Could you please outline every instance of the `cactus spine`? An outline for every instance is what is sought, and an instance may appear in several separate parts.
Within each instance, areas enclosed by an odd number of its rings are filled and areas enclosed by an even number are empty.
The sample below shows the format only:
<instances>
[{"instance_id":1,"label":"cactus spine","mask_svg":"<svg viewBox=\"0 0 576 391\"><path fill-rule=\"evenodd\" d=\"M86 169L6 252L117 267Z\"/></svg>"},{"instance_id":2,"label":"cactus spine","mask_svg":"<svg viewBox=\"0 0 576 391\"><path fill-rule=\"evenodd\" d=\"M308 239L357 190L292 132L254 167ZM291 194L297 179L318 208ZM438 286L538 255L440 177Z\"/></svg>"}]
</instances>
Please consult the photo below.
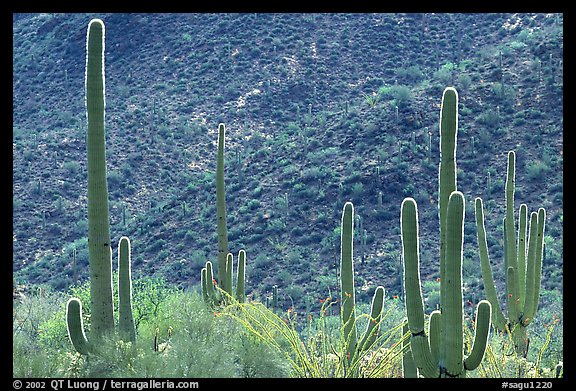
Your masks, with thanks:
<instances>
[{"instance_id":1,"label":"cactus spine","mask_svg":"<svg viewBox=\"0 0 576 391\"><path fill-rule=\"evenodd\" d=\"M507 175L505 190L505 199L506 209L504 221L504 264L506 279L506 294L507 318L503 312L498 301L489 258L484 222L483 203L480 197L475 198L475 208L477 235L482 274L486 296L494 309L494 318L493 322L496 328L504 332L507 328L511 331L516 353L525 358L527 354L529 342L526 329L536 314L539 298L543 257L543 242L546 214L544 208L540 208L537 212L532 212L528 224L528 209L526 204L521 204L519 209L518 224L518 236L516 237L514 214L515 168L515 152L510 150L508 154Z\"/></svg>"},{"instance_id":2,"label":"cactus spine","mask_svg":"<svg viewBox=\"0 0 576 391\"><path fill-rule=\"evenodd\" d=\"M87 143L88 165L88 237L90 273L91 319L91 337L93 341L89 342L83 330L82 304L76 297L68 300L66 318L69 337L76 350L82 354L88 354L96 345L97 340L105 334L114 331L114 315L112 273L112 251L111 247L106 169L104 116L105 99L104 94L104 25L101 19L94 19L89 22L87 36L86 81L86 107L88 122ZM123 338L134 341L136 336L131 307L131 292L130 247L128 238L122 237L119 244L119 328Z\"/></svg>"},{"instance_id":3,"label":"cactus spine","mask_svg":"<svg viewBox=\"0 0 576 391\"><path fill-rule=\"evenodd\" d=\"M341 320L343 333L344 347L344 353L347 365L346 368L351 368L358 359L359 353L370 348L375 341L379 333L379 328L382 314L385 290L380 285L376 288L372 302L370 318L366 329L359 343L358 340L355 309L354 274L353 253L354 209L352 202L346 202L343 209L341 224L341 249L340 272L341 302ZM351 371L358 371L356 367Z\"/></svg>"},{"instance_id":4,"label":"cactus spine","mask_svg":"<svg viewBox=\"0 0 576 391\"><path fill-rule=\"evenodd\" d=\"M400 220L402 241L402 251L404 263L405 295L408 323L411 334L410 343L414 361L421 375L425 377L466 377L466 371L475 369L481 362L486 348L490 323L491 307L489 301L483 300L477 305L476 328L472 352L464 359L463 329L462 261L463 255L464 195L456 189L456 163L457 113L458 94L454 88L449 87L444 90L442 101L440 127L439 206L440 230L440 251L441 311L433 311L430 317L428 337L424 328L424 306L422 298L419 270L418 210L415 200L411 198L405 198L402 203Z\"/></svg>"}]
</instances>

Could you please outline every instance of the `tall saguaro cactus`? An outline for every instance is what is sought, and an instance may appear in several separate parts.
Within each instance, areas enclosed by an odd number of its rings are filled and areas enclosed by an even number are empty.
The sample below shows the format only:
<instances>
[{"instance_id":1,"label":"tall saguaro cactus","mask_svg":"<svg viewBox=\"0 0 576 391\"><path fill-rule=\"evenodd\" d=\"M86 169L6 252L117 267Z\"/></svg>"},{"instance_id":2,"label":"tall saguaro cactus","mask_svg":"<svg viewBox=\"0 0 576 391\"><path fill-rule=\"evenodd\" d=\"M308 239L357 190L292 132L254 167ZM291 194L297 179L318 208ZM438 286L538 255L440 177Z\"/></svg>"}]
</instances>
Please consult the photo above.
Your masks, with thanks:
<instances>
[{"instance_id":1,"label":"tall saguaro cactus","mask_svg":"<svg viewBox=\"0 0 576 391\"><path fill-rule=\"evenodd\" d=\"M85 85L86 91L86 106L88 126L87 140L88 170L88 239L90 266L91 319L93 335L98 336L114 328L112 281L112 268L108 200L108 191L106 173L106 156L104 114L105 108L104 55L105 30L103 21L99 19L92 19L88 27Z\"/></svg>"},{"instance_id":2,"label":"tall saguaro cactus","mask_svg":"<svg viewBox=\"0 0 576 391\"><path fill-rule=\"evenodd\" d=\"M458 94L454 88L449 87L444 90L442 100L440 126L439 204L440 234L440 274L441 282L440 297L441 309L432 312L429 322L429 336L425 333L424 322L425 316L420 283L419 258L418 210L415 200L409 197L402 201L400 217L405 286L405 295L408 324L411 335L410 342L413 358L420 375L427 377L466 377L466 371L475 369L482 361L488 340L491 314L491 304L484 299L478 304L476 318L476 330L471 353L465 359L464 352L462 275L464 211L464 195L456 189L456 146L458 122L457 117Z\"/></svg>"},{"instance_id":3,"label":"tall saguaro cactus","mask_svg":"<svg viewBox=\"0 0 576 391\"><path fill-rule=\"evenodd\" d=\"M218 130L217 160L216 177L216 193L217 223L218 245L218 280L221 288L226 292L231 293L232 280L228 281L227 265L228 249L228 244L226 218L225 184L224 181L224 157L225 135L225 126L221 123Z\"/></svg>"},{"instance_id":4,"label":"tall saguaro cactus","mask_svg":"<svg viewBox=\"0 0 576 391\"><path fill-rule=\"evenodd\" d=\"M532 212L528 224L528 209L526 204L521 204L519 210L517 236L514 215L515 169L515 151L509 151L508 156L505 196L506 212L503 220L504 232L504 265L505 273L507 318L504 314L499 304L489 259L484 220L483 203L481 198L477 197L475 201L476 224L482 275L487 298L494 309L494 317L493 322L496 328L502 331L511 330L516 353L525 358L528 352L529 340L527 334L527 327L536 315L539 300L543 257L543 242L546 214L544 208L539 208L538 212Z\"/></svg>"},{"instance_id":5,"label":"tall saguaro cactus","mask_svg":"<svg viewBox=\"0 0 576 391\"><path fill-rule=\"evenodd\" d=\"M358 362L359 354L363 351L369 349L374 343L379 333L379 329L382 315L385 290L381 285L377 287L374 294L371 307L370 319L360 341L358 341L357 324L355 309L354 274L353 251L354 217L354 208L352 202L346 202L343 208L341 224L341 249L340 272L341 304L341 316L344 344L344 354L348 369L353 372L357 371L358 367L354 364Z\"/></svg>"},{"instance_id":6,"label":"tall saguaro cactus","mask_svg":"<svg viewBox=\"0 0 576 391\"><path fill-rule=\"evenodd\" d=\"M104 94L104 23L99 19L94 19L89 22L87 37L86 78L86 107L88 119L87 149L88 161L88 236L90 275L91 317L91 332L89 341L83 330L82 304L76 297L68 300L66 317L69 337L76 350L82 354L87 354L95 347L98 340L104 335L114 331L114 315L112 273L112 255L110 233L106 171L104 112L105 103ZM132 295L130 259L130 244L127 237L121 237L119 244L119 328L124 339L134 341L136 337L131 303Z\"/></svg>"},{"instance_id":7,"label":"tall saguaro cactus","mask_svg":"<svg viewBox=\"0 0 576 391\"><path fill-rule=\"evenodd\" d=\"M234 298L240 302L245 301L245 269L246 255L245 250L240 250L238 257L238 264L236 286L236 292L233 291L234 287L233 276L233 254L228 252L228 240L226 218L226 205L225 192L224 169L225 161L224 157L225 139L225 125L220 122L218 130L216 176L216 198L217 220L218 252L217 259L218 263L217 268L218 286L224 294L220 295L216 295L215 286L216 282L208 275L212 273L211 263L207 262L206 267L201 270L201 282L202 292L206 302L210 306L219 304L217 302L227 303L227 297Z\"/></svg>"}]
</instances>

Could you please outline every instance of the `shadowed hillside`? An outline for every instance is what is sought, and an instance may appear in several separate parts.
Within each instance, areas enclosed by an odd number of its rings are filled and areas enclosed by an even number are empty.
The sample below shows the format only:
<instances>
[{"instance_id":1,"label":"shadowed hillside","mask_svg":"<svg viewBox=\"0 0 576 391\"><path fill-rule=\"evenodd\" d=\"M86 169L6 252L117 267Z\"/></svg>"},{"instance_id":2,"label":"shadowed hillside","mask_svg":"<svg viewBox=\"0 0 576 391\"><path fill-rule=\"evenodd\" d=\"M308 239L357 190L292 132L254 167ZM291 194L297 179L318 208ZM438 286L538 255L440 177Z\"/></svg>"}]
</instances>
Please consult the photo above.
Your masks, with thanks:
<instances>
[{"instance_id":1,"label":"shadowed hillside","mask_svg":"<svg viewBox=\"0 0 576 391\"><path fill-rule=\"evenodd\" d=\"M561 14L25 14L13 16L13 268L16 285L47 284L61 291L88 276L84 83L86 27L92 17L102 18L106 25L106 115L108 178L113 252L121 235L131 237L135 275L157 275L186 288L200 283L200 270L207 260L215 261L217 252L215 171L218 123L226 124L226 192L230 249L235 255L243 247L247 253L247 293L257 298L268 294L274 284L281 289L281 305L309 308L338 288L337 271L340 249L340 220L343 203L352 200L366 235L364 241L357 230L355 247L358 299L367 303L377 285L385 285L388 296L401 295L400 203L408 196L416 198L419 208L424 289L435 289L438 267L437 179L439 156L439 108L444 87L454 85L459 92L458 186L466 198L464 273L467 297L476 302L483 295L472 204L475 196L483 197L492 262L503 262L502 229L507 151L517 151L516 206L526 202L530 211L546 208L546 256L543 267L543 289L563 291L563 18ZM495 281L503 284L503 267L495 267Z\"/></svg>"}]
</instances>

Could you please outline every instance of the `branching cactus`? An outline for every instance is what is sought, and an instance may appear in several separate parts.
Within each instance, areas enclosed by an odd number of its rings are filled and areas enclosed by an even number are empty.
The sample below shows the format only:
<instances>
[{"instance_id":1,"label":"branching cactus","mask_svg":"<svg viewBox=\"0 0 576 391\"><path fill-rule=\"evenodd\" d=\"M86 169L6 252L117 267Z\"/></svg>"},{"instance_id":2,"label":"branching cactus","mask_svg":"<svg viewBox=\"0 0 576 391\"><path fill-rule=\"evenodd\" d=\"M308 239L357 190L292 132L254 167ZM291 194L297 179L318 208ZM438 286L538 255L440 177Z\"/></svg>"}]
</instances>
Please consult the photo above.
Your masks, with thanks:
<instances>
[{"instance_id":1,"label":"branching cactus","mask_svg":"<svg viewBox=\"0 0 576 391\"><path fill-rule=\"evenodd\" d=\"M230 292L216 289L216 283L213 277L212 264L210 261L206 261L206 265L201 271L201 289L204 300L209 307L217 306L219 303L226 302L226 296L234 297L238 302L243 303L246 297L245 290L245 280L246 254L245 250L240 250L238 256L238 263L236 277L236 282L235 291L233 286L230 287ZM227 266L226 268L227 280L233 281L233 256L230 252L227 256Z\"/></svg>"},{"instance_id":2,"label":"branching cactus","mask_svg":"<svg viewBox=\"0 0 576 391\"><path fill-rule=\"evenodd\" d=\"M104 23L99 19L92 19L88 25L86 67L86 108L88 120L87 145L88 165L88 238L90 275L91 323L90 342L84 333L82 315L82 303L76 298L70 299L67 304L67 324L70 340L77 351L82 354L87 354L97 345L97 341L103 336L114 331L114 315L112 273L112 255L110 233L106 168L104 113L105 104L104 89ZM120 317L119 326L123 339L134 341L136 337L131 302L132 293L130 263L130 246L128 238L122 237L119 244L119 289Z\"/></svg>"},{"instance_id":3,"label":"branching cactus","mask_svg":"<svg viewBox=\"0 0 576 391\"><path fill-rule=\"evenodd\" d=\"M374 343L379 333L383 307L385 290L382 286L378 286L375 291L372 302L370 317L365 332L358 343L357 322L355 307L354 276L353 249L354 217L354 208L352 202L346 202L343 209L341 224L341 250L340 273L341 303L341 318L344 342L345 346L344 353L347 364L347 368L354 368L350 370L357 370L357 366L355 365L361 352L369 349Z\"/></svg>"},{"instance_id":4,"label":"branching cactus","mask_svg":"<svg viewBox=\"0 0 576 391\"><path fill-rule=\"evenodd\" d=\"M447 230L445 276L441 284L441 310L432 312L429 322L429 336L426 335L424 327L424 311L419 272L419 246L417 204L412 198L407 198L403 201L401 211L401 227L405 280L406 307L411 339L410 343L414 361L421 375L425 377L466 377L466 371L475 369L482 361L487 344L491 317L491 304L484 299L478 304L475 324L476 330L472 350L468 357L464 358L462 271L463 230L464 222L464 198L461 192L454 191L449 199L447 215Z\"/></svg>"},{"instance_id":5,"label":"branching cactus","mask_svg":"<svg viewBox=\"0 0 576 391\"><path fill-rule=\"evenodd\" d=\"M515 167L515 151L508 152L507 177L505 188L505 196L506 210L503 224L504 228L504 264L506 287L506 296L507 318L500 307L493 278L488 251L484 221L483 203L480 197L475 199L475 207L477 234L482 274L486 296L494 309L493 324L501 331L509 330L512 334L516 354L522 357L526 357L529 345L529 339L527 335L527 327L536 315L539 300L543 257L543 242L546 214L544 208L540 208L537 212L532 212L528 224L528 209L526 204L521 204L519 210L517 236L514 215Z\"/></svg>"},{"instance_id":6,"label":"branching cactus","mask_svg":"<svg viewBox=\"0 0 576 391\"><path fill-rule=\"evenodd\" d=\"M94 18L88 25L85 85L86 91L86 106L88 126L87 136L88 174L88 237L90 273L91 315L92 332L96 337L114 329L114 316L112 284L112 261L111 257L107 178L106 169L105 126L104 122L105 100L104 64L105 30L103 22Z\"/></svg>"},{"instance_id":7,"label":"branching cactus","mask_svg":"<svg viewBox=\"0 0 576 391\"><path fill-rule=\"evenodd\" d=\"M122 237L119 242L118 251L118 290L119 310L118 335L122 340L133 343L136 339L136 330L132 310L132 291L131 272L130 249L130 240L126 237ZM79 299L75 298L71 298L67 303L67 309L66 318L68 333L70 339L75 349L82 354L89 354L97 344L98 338L102 335L94 334L93 328L91 332L90 341L86 336L83 325L82 305Z\"/></svg>"},{"instance_id":8,"label":"branching cactus","mask_svg":"<svg viewBox=\"0 0 576 391\"><path fill-rule=\"evenodd\" d=\"M408 324L411 335L410 342L412 355L419 373L422 377L466 377L466 371L475 369L483 359L487 343L490 325L491 311L491 304L486 299L477 304L476 329L472 350L468 356L464 358L462 274L464 213L464 195L457 190L456 173L456 146L458 122L457 113L458 96L455 88L449 87L444 90L442 99L440 125L439 207L440 235L440 310L434 311L430 314L428 336L425 331L424 324L425 316L420 283L418 217L416 201L409 197L402 202L400 219L402 243L402 253L404 265L405 295Z\"/></svg>"},{"instance_id":9,"label":"branching cactus","mask_svg":"<svg viewBox=\"0 0 576 391\"><path fill-rule=\"evenodd\" d=\"M227 265L228 249L228 243L226 219L225 183L224 178L224 157L225 135L225 126L221 123L218 130L217 158L216 179L216 193L217 223L218 245L218 281L221 288L226 292L231 293L231 289L232 281L228 281Z\"/></svg>"}]
</instances>

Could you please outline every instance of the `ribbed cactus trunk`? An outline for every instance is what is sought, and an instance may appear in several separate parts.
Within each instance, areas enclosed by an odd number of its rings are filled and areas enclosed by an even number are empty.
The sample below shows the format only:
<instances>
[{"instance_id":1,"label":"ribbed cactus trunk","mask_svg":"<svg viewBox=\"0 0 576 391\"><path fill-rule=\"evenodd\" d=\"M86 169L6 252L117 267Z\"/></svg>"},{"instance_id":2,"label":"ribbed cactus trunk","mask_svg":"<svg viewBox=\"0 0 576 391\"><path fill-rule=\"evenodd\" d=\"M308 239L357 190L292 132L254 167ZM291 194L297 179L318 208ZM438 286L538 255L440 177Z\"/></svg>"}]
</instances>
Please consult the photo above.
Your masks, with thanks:
<instances>
[{"instance_id":1,"label":"ribbed cactus trunk","mask_svg":"<svg viewBox=\"0 0 576 391\"><path fill-rule=\"evenodd\" d=\"M236 300L242 304L245 300L245 276L246 258L246 254L245 250L240 250L238 257L237 279L236 286Z\"/></svg>"},{"instance_id":2,"label":"ribbed cactus trunk","mask_svg":"<svg viewBox=\"0 0 576 391\"><path fill-rule=\"evenodd\" d=\"M106 157L104 115L105 107L104 56L104 41L105 31L103 22L97 18L89 22L87 40L86 75L85 83L86 91L86 107L88 123L87 145L88 165L88 238L90 271L91 315L92 334L96 337L114 329L114 325L112 281L112 268L108 200L108 191L106 173Z\"/></svg>"},{"instance_id":3,"label":"ribbed cactus trunk","mask_svg":"<svg viewBox=\"0 0 576 391\"><path fill-rule=\"evenodd\" d=\"M357 334L355 310L354 273L353 258L353 236L354 214L354 208L352 202L346 202L343 209L341 224L341 255L340 272L341 294L341 319L343 326L343 332L345 347L345 354L348 365L350 364L356 351L357 343Z\"/></svg>"},{"instance_id":4,"label":"ribbed cactus trunk","mask_svg":"<svg viewBox=\"0 0 576 391\"><path fill-rule=\"evenodd\" d=\"M445 260L447 223L446 218L449 198L452 192L457 190L457 180L456 175L457 169L456 156L458 121L457 104L458 106L458 96L457 91L453 88L446 88L443 93L440 116L440 152L439 175L439 205L438 210L440 225L440 278L443 282L445 278L446 268ZM441 284L441 291L440 306L444 305L442 301L447 295L443 290L447 286Z\"/></svg>"},{"instance_id":5,"label":"ribbed cactus trunk","mask_svg":"<svg viewBox=\"0 0 576 391\"><path fill-rule=\"evenodd\" d=\"M418 378L418 371L413 358L412 352L410 346L409 339L403 339L402 344L403 351L402 362L402 373L404 378ZM406 322L403 326L403 336L410 331L409 330L408 323Z\"/></svg>"},{"instance_id":6,"label":"ribbed cactus trunk","mask_svg":"<svg viewBox=\"0 0 576 391\"><path fill-rule=\"evenodd\" d=\"M474 343L471 353L464 359L463 307L462 278L463 238L465 202L463 194L456 189L456 147L458 120L457 115L458 94L454 88L445 88L442 99L440 126L439 205L440 235L440 311L433 311L430 317L428 337L425 331L425 315L420 282L419 263L418 211L415 199L407 198L402 202L400 219L404 267L405 295L408 324L411 334L411 349L413 358L420 374L425 377L466 377L466 371L475 369L482 361L487 344L491 309L489 301L481 301L478 305Z\"/></svg>"},{"instance_id":7,"label":"ribbed cactus trunk","mask_svg":"<svg viewBox=\"0 0 576 391\"><path fill-rule=\"evenodd\" d=\"M119 240L118 255L118 301L119 307L118 311L119 315L118 327L120 336L123 340L134 342L136 339L136 330L132 310L132 291L131 268L131 251L129 238L123 237Z\"/></svg>"},{"instance_id":8,"label":"ribbed cactus trunk","mask_svg":"<svg viewBox=\"0 0 576 391\"><path fill-rule=\"evenodd\" d=\"M218 281L221 288L230 294L232 281L228 281L227 265L228 245L226 218L225 184L224 179L224 162L225 132L225 128L224 124L219 124L218 134L217 157L216 180L216 193L217 223L218 245Z\"/></svg>"},{"instance_id":9,"label":"ribbed cactus trunk","mask_svg":"<svg viewBox=\"0 0 576 391\"><path fill-rule=\"evenodd\" d=\"M527 357L529 342L526 328L533 319L537 311L540 293L541 277L543 257L543 242L546 214L544 208L540 208L537 212L532 212L528 223L528 209L526 204L521 204L519 210L517 236L514 215L515 167L515 151L508 151L507 176L505 190L505 200L506 210L503 222L504 230L504 264L506 287L506 297L507 317L503 312L499 304L490 263L484 222L483 203L480 197L475 199L475 208L477 235L481 265L482 276L486 295L494 310L494 325L501 331L511 330L515 348L516 354L522 357Z\"/></svg>"}]
</instances>

